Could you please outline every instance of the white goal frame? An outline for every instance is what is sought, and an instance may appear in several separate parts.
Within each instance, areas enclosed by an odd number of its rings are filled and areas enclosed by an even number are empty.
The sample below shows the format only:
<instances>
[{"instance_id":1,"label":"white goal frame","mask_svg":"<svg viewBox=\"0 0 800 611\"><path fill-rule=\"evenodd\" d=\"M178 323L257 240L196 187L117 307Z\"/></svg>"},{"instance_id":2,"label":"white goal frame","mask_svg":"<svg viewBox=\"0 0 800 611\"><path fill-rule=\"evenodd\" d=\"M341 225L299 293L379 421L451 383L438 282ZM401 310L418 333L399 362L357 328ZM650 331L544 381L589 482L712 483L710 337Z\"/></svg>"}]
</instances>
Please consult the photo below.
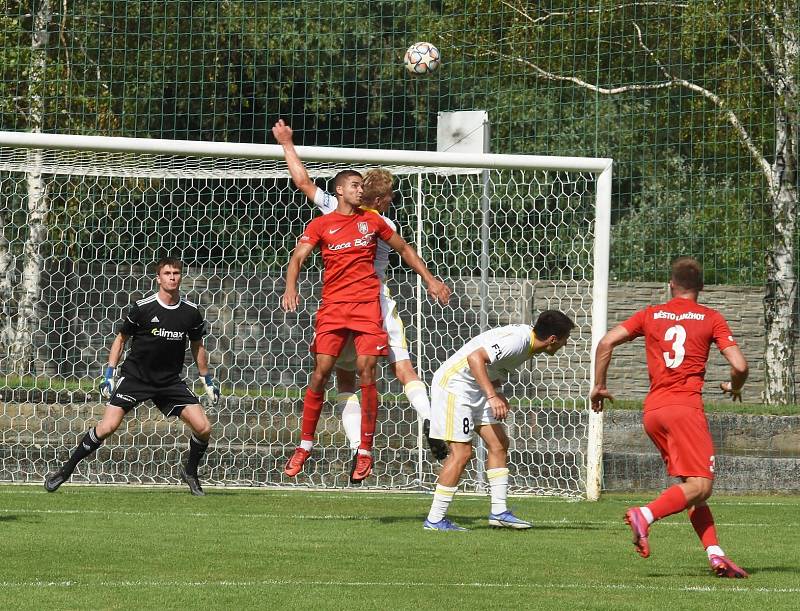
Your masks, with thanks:
<instances>
[{"instance_id":1,"label":"white goal frame","mask_svg":"<svg viewBox=\"0 0 800 611\"><path fill-rule=\"evenodd\" d=\"M592 247L591 310L591 348L589 377L585 384L585 408L588 412L588 425L585 472L585 497L591 501L599 498L602 481L602 458L603 416L589 410L588 394L593 383L594 352L600 338L605 334L607 326L607 292L608 288L611 204L612 159L502 154L468 154L414 151L314 147L298 146L297 151L305 163L328 163L376 166L413 167L424 166L445 173L450 169L454 173L478 173L490 170L510 170L590 173L594 181L594 239ZM0 132L0 149L25 149L33 153L44 150L75 151L216 159L283 161L283 149L278 145L168 140L12 132ZM416 245L422 257L426 257L424 246ZM417 204L421 212L423 204L421 196ZM489 273L484 264L482 272Z\"/></svg>"}]
</instances>

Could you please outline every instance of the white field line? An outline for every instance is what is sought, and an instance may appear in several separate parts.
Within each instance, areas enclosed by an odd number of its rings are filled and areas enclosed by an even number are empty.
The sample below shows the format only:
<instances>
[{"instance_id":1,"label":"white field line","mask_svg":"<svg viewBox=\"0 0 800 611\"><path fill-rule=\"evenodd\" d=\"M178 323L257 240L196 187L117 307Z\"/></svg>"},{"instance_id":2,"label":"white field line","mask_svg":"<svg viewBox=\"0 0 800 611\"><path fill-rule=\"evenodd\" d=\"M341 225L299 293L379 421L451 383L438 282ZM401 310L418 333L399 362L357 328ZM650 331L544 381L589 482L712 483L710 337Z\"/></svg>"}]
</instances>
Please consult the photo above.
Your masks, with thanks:
<instances>
[{"instance_id":1,"label":"white field line","mask_svg":"<svg viewBox=\"0 0 800 611\"><path fill-rule=\"evenodd\" d=\"M729 497L718 499L712 495L708 503L711 508L719 506L735 506L748 507L752 506L771 507L785 507L800 508L800 494L793 495L785 494L798 500L796 502L786 501L758 501L736 500ZM605 502L616 503L624 505L630 505L645 504L650 501L646 500L641 497L619 498L604 498L601 494L601 500L605 500ZM655 499L658 495L654 493L650 498L650 500Z\"/></svg>"},{"instance_id":2,"label":"white field line","mask_svg":"<svg viewBox=\"0 0 800 611\"><path fill-rule=\"evenodd\" d=\"M369 516L359 515L329 514L288 514L266 513L245 513L181 512L177 514L170 512L129 511L84 510L52 509L6 508L0 508L0 514L32 514L71 515L90 514L99 515L133 517L153 517L157 518L185 516L203 518L235 518L252 519L256 518L273 519L318 520L367 521L373 519Z\"/></svg>"},{"instance_id":3,"label":"white field line","mask_svg":"<svg viewBox=\"0 0 800 611\"><path fill-rule=\"evenodd\" d=\"M432 498L432 491L412 490L350 490L346 492L336 490L293 487L249 487L215 486L202 483L205 491L225 491L229 490L249 494L263 494L273 498L296 498L298 494L325 496L333 499L362 500L366 496L379 496L392 495L394 500L417 500L421 497L428 499ZM184 485L166 484L121 484L96 484L70 483L59 489L58 494L73 494L88 490L97 491L110 489L116 492L127 492L158 491L185 495L186 489ZM0 494L43 495L42 483L21 483L19 484L0 484ZM518 494L509 494L509 498L526 498L535 499L537 503L581 503L581 499L573 497L543 496ZM457 498L469 501L476 500L485 501L487 493L460 491Z\"/></svg>"},{"instance_id":4,"label":"white field line","mask_svg":"<svg viewBox=\"0 0 800 611\"><path fill-rule=\"evenodd\" d=\"M157 581L151 580L82 582L77 580L55 581L32 580L32 581L8 581L0 582L1 588L43 589L96 588L179 588L192 587L215 588L248 588L271 587L306 588L310 586L342 588L372 587L415 588L425 587L448 588L555 590L595 591L599 589L612 591L692 592L717 594L731 592L742 594L800 594L800 587L792 588L747 587L742 585L720 586L705 585L691 586L668 586L653 584L635 584L594 582L569 584L561 583L460 582L364 581L255 580L241 581L181 581L171 580Z\"/></svg>"},{"instance_id":5,"label":"white field line","mask_svg":"<svg viewBox=\"0 0 800 611\"><path fill-rule=\"evenodd\" d=\"M285 485L266 485L262 484L248 485L216 485L203 482L203 487L212 490L233 490L240 492L257 494L262 493L268 493L283 496L291 496L299 493L318 494L324 495L329 494L338 498L345 498L349 495L354 498L366 495L379 495L388 494L405 496L414 495L431 495L429 491L417 489L364 488L338 489L329 488ZM70 489L132 491L154 490L159 491L185 491L185 484L178 483L176 478L176 483L107 483L69 482L66 487L60 490ZM44 479L37 481L13 482L0 482L0 493L13 493L28 494L41 492ZM574 500L568 497L542 495L541 499L565 501ZM534 495L519 495L533 497Z\"/></svg>"},{"instance_id":6,"label":"white field line","mask_svg":"<svg viewBox=\"0 0 800 611\"><path fill-rule=\"evenodd\" d=\"M795 503L778 501L772 502L765 501L763 502L756 502L734 501L725 500L715 501L713 496L709 502L710 506L736 506L757 506L780 507L800 507L800 502ZM798 499L800 499L800 495L796 495Z\"/></svg>"},{"instance_id":7,"label":"white field line","mask_svg":"<svg viewBox=\"0 0 800 611\"><path fill-rule=\"evenodd\" d=\"M391 494L397 496L397 500L418 500L414 497L431 498L431 492L415 490L370 490L341 492L336 490L293 487L261 487L214 486L204 485L205 490L234 490L238 492L267 495L276 498L293 498L302 493L326 496L337 499L362 499L366 496ZM108 489L134 492L144 490L150 490L185 493L184 485L164 484L122 484L68 484L59 490L58 494L67 494L78 493L82 490L99 490ZM779 507L800 508L800 493L797 502L785 501L758 501L734 500L729 497L717 500L713 496L708 504L713 508L718 506L765 507ZM42 483L4 483L0 484L0 494L42 495ZM520 498L531 499L538 503L580 503L585 501L572 497L565 497L509 494L509 499ZM601 496L601 501L629 506L646 503L650 501L644 497L610 498ZM488 494L458 491L458 498L464 501L484 502ZM651 499L658 495L653 494Z\"/></svg>"},{"instance_id":8,"label":"white field line","mask_svg":"<svg viewBox=\"0 0 800 611\"><path fill-rule=\"evenodd\" d=\"M266 513L198 512L181 512L177 517L175 513L168 512L68 509L0 508L0 514L26 514L71 515L87 514L109 516L136 517L151 517L160 519L166 517L224 518L263 519L318 520L361 521L380 520L381 516L369 516L361 514L293 514ZM561 525L592 526L599 525L624 526L623 520L570 520L565 518L554 520L540 520L532 518L534 525ZM727 527L760 528L768 528L775 525L770 523L715 522L716 526ZM658 527L669 526L686 527L685 521L674 520L660 523ZM781 526L788 527L800 527L800 523L791 523L781 522ZM421 514L420 520L424 518Z\"/></svg>"}]
</instances>

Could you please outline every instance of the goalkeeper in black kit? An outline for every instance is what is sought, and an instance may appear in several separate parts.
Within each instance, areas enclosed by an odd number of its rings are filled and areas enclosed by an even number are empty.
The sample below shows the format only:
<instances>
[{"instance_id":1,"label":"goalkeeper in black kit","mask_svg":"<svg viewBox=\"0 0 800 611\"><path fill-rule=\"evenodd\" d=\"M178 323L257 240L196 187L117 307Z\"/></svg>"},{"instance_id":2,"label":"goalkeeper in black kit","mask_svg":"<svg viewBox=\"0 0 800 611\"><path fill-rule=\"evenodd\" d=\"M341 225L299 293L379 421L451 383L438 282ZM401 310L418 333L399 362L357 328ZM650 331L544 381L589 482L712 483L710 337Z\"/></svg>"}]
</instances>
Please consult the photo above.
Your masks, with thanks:
<instances>
[{"instance_id":1,"label":"goalkeeper in black kit","mask_svg":"<svg viewBox=\"0 0 800 611\"><path fill-rule=\"evenodd\" d=\"M70 478L79 462L96 451L103 441L116 431L126 414L148 399L166 416L181 418L192 430L186 462L180 466L180 475L194 496L204 496L197 474L198 467L208 447L212 427L198 397L181 377L188 342L207 395L214 405L219 401L220 391L209 370L208 355L202 340L208 331L208 325L198 307L181 296L182 262L174 258L162 258L155 267L158 292L135 302L129 307L110 350L108 362L100 388L101 394L109 401L100 423L87 431L69 458L60 469L46 478L44 486L48 492L54 492ZM115 375L128 338L132 341L127 357Z\"/></svg>"}]
</instances>

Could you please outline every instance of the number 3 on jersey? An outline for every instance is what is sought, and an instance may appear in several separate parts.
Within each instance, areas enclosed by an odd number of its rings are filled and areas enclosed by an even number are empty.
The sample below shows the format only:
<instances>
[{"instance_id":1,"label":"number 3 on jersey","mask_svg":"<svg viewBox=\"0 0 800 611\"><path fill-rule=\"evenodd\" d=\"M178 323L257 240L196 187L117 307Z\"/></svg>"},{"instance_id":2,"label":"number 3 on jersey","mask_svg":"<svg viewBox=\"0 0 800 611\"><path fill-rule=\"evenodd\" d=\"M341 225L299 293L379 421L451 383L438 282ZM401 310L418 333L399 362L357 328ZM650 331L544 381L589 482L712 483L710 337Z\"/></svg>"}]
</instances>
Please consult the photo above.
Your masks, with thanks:
<instances>
[{"instance_id":1,"label":"number 3 on jersey","mask_svg":"<svg viewBox=\"0 0 800 611\"><path fill-rule=\"evenodd\" d=\"M681 325L676 325L667 329L664 337L665 341L672 342L671 351L674 356L670 356L670 352L663 352L663 356L667 367L673 369L678 367L684 361L685 353L686 329Z\"/></svg>"}]
</instances>

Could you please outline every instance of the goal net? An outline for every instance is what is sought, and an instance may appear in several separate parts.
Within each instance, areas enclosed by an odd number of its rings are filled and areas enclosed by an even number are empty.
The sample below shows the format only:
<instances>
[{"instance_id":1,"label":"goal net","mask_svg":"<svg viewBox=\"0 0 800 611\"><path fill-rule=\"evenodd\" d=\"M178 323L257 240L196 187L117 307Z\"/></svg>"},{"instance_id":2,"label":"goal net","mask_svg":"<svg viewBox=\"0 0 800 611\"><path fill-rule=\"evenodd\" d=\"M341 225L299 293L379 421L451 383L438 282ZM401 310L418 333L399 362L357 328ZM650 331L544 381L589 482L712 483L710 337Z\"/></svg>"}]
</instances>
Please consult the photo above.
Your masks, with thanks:
<instances>
[{"instance_id":1,"label":"goal net","mask_svg":"<svg viewBox=\"0 0 800 611\"><path fill-rule=\"evenodd\" d=\"M165 253L180 256L186 265L182 292L201 306L212 330L206 342L215 376L223 385L223 400L208 410L214 432L200 478L209 485L347 487L351 454L335 405L335 389L329 389L312 461L297 479L285 478L282 467L298 441L302 398L314 361L309 349L320 290L320 260L308 260L301 275L301 308L293 314L280 309L284 269L302 229L318 212L292 185L278 146L0 133L0 347L0 393L0 481L35 482L60 465L83 433L105 409L96 386L126 304L156 291L152 263ZM561 309L579 325L566 348L555 357L536 357L504 387L513 407L509 417L511 492L597 497L599 486L601 420L587 409L593 344L605 330L611 160L298 147L311 175L323 189L339 169L385 167L397 176L396 196L390 212L405 239L414 245L433 273L449 283L454 294L447 308L430 302L419 279L394 259L386 281L397 301L417 371L428 385L438 365L470 338L493 326L533 322L542 309ZM175 483L187 445L187 430L179 420L168 420L147 403L129 414L116 434L76 470L72 482ZM416 415L387 365L379 367L380 404L373 475L361 488L431 490L438 467L424 444ZM461 488L481 492L485 483L480 445ZM197 379L197 371L187 358L187 379Z\"/></svg>"}]
</instances>

